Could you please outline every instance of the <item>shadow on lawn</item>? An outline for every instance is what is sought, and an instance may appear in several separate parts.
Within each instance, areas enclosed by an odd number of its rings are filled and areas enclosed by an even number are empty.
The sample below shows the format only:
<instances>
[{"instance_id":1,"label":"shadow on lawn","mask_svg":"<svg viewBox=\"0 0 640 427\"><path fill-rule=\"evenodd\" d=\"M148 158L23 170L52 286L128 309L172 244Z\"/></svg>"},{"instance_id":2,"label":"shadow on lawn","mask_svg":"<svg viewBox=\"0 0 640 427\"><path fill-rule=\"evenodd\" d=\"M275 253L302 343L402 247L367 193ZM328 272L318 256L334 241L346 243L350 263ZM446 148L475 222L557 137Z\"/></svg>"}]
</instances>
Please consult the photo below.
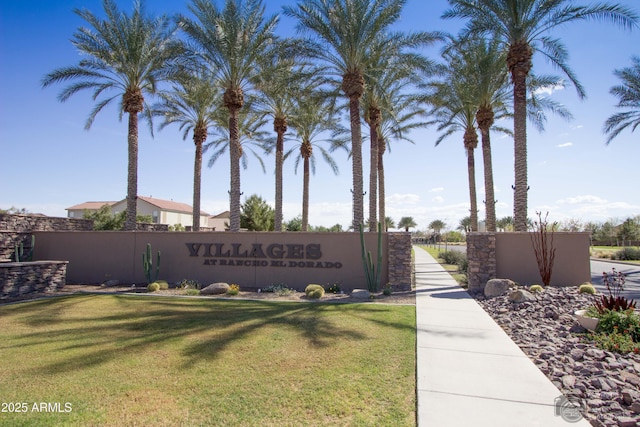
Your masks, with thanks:
<instances>
[{"instance_id":1,"label":"shadow on lawn","mask_svg":"<svg viewBox=\"0 0 640 427\"><path fill-rule=\"evenodd\" d=\"M179 350L187 359L182 367L186 368L196 361L216 359L230 344L255 337L266 328L286 328L299 334L313 347L328 347L340 340L365 340L371 338L359 329L357 322L335 322L335 316L356 317L361 321L392 328L407 329L407 325L399 322L381 320L382 315L391 309L383 305L351 304L337 304L255 301L222 301L105 295L63 297L26 303L13 306L8 311L33 331L4 343L3 347L24 347L28 351L42 351L36 347L42 345L56 353L56 361L38 369L37 374L49 373L53 374L100 365L119 358L123 358L154 345L183 340Z\"/></svg>"}]
</instances>

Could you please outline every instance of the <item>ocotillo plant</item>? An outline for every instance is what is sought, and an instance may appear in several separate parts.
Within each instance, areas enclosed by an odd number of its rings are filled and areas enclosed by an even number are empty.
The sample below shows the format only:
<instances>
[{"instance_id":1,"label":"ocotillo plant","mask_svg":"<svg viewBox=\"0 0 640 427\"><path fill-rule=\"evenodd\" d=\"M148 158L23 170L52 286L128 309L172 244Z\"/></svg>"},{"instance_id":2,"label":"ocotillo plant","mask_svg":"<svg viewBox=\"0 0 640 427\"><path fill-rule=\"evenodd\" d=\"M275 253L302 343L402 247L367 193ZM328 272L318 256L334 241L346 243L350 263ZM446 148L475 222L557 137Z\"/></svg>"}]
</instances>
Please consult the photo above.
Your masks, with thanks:
<instances>
[{"instance_id":1,"label":"ocotillo plant","mask_svg":"<svg viewBox=\"0 0 640 427\"><path fill-rule=\"evenodd\" d=\"M534 232L530 235L542 282L545 286L549 286L555 259L554 232L557 222L550 225L547 220L548 212L543 220L541 212L535 212L538 216L538 221L534 221Z\"/></svg>"},{"instance_id":2,"label":"ocotillo plant","mask_svg":"<svg viewBox=\"0 0 640 427\"><path fill-rule=\"evenodd\" d=\"M378 222L377 258L377 266L374 264L371 252L366 250L366 246L364 238L363 225L360 223L360 236L362 255L363 265L368 288L369 292L377 292L380 284L380 273L382 261L382 226Z\"/></svg>"},{"instance_id":3,"label":"ocotillo plant","mask_svg":"<svg viewBox=\"0 0 640 427\"><path fill-rule=\"evenodd\" d=\"M155 273L152 279L152 273L154 268L153 263L151 245L149 242L146 247L146 253L142 253L143 263L143 267L148 285L156 280L157 280L159 272L161 255L160 251L157 252L156 262L155 269Z\"/></svg>"}]
</instances>

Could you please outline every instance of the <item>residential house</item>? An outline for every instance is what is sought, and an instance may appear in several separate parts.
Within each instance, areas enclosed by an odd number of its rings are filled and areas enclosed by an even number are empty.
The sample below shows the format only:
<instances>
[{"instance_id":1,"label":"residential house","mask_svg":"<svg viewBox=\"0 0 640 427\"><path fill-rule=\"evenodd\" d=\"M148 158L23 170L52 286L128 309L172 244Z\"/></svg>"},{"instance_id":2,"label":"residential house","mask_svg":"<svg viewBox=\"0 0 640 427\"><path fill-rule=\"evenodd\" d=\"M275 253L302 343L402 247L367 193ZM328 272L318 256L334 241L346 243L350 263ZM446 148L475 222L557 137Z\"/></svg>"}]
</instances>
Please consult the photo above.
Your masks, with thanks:
<instances>
[{"instance_id":1,"label":"residential house","mask_svg":"<svg viewBox=\"0 0 640 427\"><path fill-rule=\"evenodd\" d=\"M193 220L193 209L190 205L170 200L166 200L143 196L138 196L137 201L137 214L152 217L152 223L174 226L179 224L185 227L191 227ZM82 218L85 211L95 212L105 205L109 205L113 214L117 214L126 210L126 199L116 202L87 202L67 208L68 213L68 217ZM229 222L229 212L224 212L218 215L212 216L205 212L201 211L201 227L206 230L223 231L226 229L225 224Z\"/></svg>"},{"instance_id":2,"label":"residential house","mask_svg":"<svg viewBox=\"0 0 640 427\"><path fill-rule=\"evenodd\" d=\"M86 202L66 208L68 218L74 218L83 219L85 212L93 213L101 209L105 204L110 206L118 202L114 201L95 201L91 202Z\"/></svg>"}]
</instances>

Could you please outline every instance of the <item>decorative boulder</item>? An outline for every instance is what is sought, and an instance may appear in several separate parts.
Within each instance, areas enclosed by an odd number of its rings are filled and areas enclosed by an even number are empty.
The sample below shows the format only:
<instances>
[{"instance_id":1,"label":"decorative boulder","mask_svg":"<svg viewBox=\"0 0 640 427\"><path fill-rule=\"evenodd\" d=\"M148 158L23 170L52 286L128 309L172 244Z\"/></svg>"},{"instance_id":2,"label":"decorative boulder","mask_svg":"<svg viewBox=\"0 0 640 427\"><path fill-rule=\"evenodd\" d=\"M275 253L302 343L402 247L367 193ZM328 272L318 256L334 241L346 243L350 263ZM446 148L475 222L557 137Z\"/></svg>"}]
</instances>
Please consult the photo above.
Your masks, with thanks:
<instances>
[{"instance_id":1,"label":"decorative boulder","mask_svg":"<svg viewBox=\"0 0 640 427\"><path fill-rule=\"evenodd\" d=\"M490 298L503 295L512 287L515 286L515 282L509 279L490 279L486 284L484 289L484 293L485 297Z\"/></svg>"},{"instance_id":2,"label":"decorative boulder","mask_svg":"<svg viewBox=\"0 0 640 427\"><path fill-rule=\"evenodd\" d=\"M511 292L509 296L509 300L515 303L519 303L531 301L535 301L536 299L534 295L527 291L518 289Z\"/></svg>"},{"instance_id":3,"label":"decorative boulder","mask_svg":"<svg viewBox=\"0 0 640 427\"><path fill-rule=\"evenodd\" d=\"M358 300L369 300L370 298L370 293L368 290L362 289L354 289L351 293L351 297Z\"/></svg>"},{"instance_id":4,"label":"decorative boulder","mask_svg":"<svg viewBox=\"0 0 640 427\"><path fill-rule=\"evenodd\" d=\"M200 294L203 295L212 295L225 294L230 288L229 284L221 282L217 283L215 283L211 284L204 288L200 290Z\"/></svg>"}]
</instances>

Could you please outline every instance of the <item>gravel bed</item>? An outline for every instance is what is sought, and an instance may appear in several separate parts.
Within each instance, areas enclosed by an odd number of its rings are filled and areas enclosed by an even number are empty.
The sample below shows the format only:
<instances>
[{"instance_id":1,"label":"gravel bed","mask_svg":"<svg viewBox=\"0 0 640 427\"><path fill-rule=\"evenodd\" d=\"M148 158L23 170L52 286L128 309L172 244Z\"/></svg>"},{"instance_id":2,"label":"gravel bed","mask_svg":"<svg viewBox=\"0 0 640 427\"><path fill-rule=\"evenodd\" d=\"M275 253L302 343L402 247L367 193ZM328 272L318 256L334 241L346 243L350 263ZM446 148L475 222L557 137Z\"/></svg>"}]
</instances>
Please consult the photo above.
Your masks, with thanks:
<instances>
[{"instance_id":1,"label":"gravel bed","mask_svg":"<svg viewBox=\"0 0 640 427\"><path fill-rule=\"evenodd\" d=\"M550 380L571 400L581 403L583 416L594 426L640 427L640 355L634 353L622 354L601 350L583 337L586 332L577 322L573 311L589 307L598 296L580 294L576 288L547 287L543 292L535 294L535 301L514 303L505 295L487 299L479 295L476 300Z\"/></svg>"}]
</instances>

